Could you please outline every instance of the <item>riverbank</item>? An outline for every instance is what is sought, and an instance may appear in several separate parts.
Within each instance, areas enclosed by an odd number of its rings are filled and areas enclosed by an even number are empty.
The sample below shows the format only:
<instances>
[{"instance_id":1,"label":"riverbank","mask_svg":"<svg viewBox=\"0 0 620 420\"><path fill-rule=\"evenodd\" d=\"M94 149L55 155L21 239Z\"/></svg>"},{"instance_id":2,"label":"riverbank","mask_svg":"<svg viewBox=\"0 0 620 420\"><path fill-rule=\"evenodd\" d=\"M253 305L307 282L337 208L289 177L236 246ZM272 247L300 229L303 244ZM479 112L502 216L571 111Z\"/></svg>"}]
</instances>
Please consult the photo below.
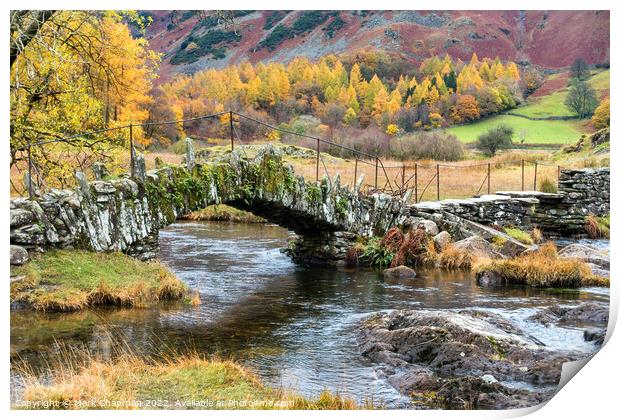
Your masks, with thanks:
<instances>
[{"instance_id":1,"label":"riverbank","mask_svg":"<svg viewBox=\"0 0 620 420\"><path fill-rule=\"evenodd\" d=\"M188 287L165 266L158 262L143 262L121 253L100 253L77 250L53 250L33 256L31 261L20 267L11 267L11 306L30 307L38 311L73 311L96 306L129 306L136 307L149 305L160 301L177 300L187 297Z\"/></svg>"},{"instance_id":2,"label":"riverbank","mask_svg":"<svg viewBox=\"0 0 620 420\"><path fill-rule=\"evenodd\" d=\"M26 375L23 399L15 404L15 408L36 409L208 409L301 409L305 410L320 409L347 409L372 408L372 406L360 407L353 401L324 390L317 398L304 398L292 392L265 386L254 373L234 362L225 360L208 360L196 355L176 357L160 362L149 362L136 356L128 355L114 362L93 360L78 370L69 372L63 371L50 383L44 383L34 376Z\"/></svg>"}]
</instances>

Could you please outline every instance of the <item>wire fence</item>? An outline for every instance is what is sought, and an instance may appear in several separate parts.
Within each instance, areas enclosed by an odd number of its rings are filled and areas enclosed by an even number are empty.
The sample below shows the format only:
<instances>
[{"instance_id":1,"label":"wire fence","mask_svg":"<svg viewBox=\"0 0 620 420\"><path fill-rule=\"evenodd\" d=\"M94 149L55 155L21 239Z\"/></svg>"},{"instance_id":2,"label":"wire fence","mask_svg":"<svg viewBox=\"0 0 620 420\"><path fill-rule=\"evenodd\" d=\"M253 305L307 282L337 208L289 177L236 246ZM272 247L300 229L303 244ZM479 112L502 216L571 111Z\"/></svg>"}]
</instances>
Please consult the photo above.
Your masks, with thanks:
<instances>
[{"instance_id":1,"label":"wire fence","mask_svg":"<svg viewBox=\"0 0 620 420\"><path fill-rule=\"evenodd\" d=\"M380 192L402 197L410 190L411 202L478 196L500 190L538 190L542 181L558 185L561 170L561 166L526 159L461 165L442 163L428 164L416 162L386 165L380 156L351 148L316 136L285 129L235 111L226 111L190 118L161 122L151 121L96 130L55 139L33 142L15 151L26 153L27 169L25 180L28 195L32 197L48 187L32 152L33 148L38 148L56 143L69 143L74 140L87 141L99 141L94 136L116 131L127 137L119 145L129 150L129 172L133 177L135 168L136 145L134 141L134 129L171 125L186 124L190 122L219 119L221 123L228 123L229 146L232 152L236 147L244 154L246 148L237 146L249 144L252 140L244 136L249 124L298 139L291 143L302 145L311 150L305 157L315 159L314 165L308 165L305 158L302 164L295 165L295 170L306 178L318 181L325 176L331 184L339 174L340 183L355 187L362 175L365 181L357 186L362 193L369 194ZM84 164L74 170L85 171ZM346 159L332 157L339 154Z\"/></svg>"}]
</instances>

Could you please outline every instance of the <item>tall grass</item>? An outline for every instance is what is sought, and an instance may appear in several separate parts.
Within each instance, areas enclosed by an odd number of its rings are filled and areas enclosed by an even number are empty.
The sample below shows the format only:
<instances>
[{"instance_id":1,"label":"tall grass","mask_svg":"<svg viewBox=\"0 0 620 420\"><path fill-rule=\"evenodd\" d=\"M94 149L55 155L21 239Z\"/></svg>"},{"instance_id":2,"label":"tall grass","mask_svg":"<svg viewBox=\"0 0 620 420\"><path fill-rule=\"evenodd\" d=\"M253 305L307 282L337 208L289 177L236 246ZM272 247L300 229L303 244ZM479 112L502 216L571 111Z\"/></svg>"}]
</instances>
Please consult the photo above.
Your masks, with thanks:
<instances>
[{"instance_id":1,"label":"tall grass","mask_svg":"<svg viewBox=\"0 0 620 420\"><path fill-rule=\"evenodd\" d=\"M596 286L609 287L609 280L593 274L590 268L585 262L575 259L560 258L557 253L557 249L552 242L541 245L537 251L522 254L515 258L506 260L500 259L488 261L482 261L474 265L473 270L477 277L485 273L491 273L500 277L508 283L528 285L534 287L564 287L571 288L589 286Z\"/></svg>"},{"instance_id":2,"label":"tall grass","mask_svg":"<svg viewBox=\"0 0 620 420\"><path fill-rule=\"evenodd\" d=\"M374 408L371 400L360 406L352 400L325 390L316 398L302 397L291 391L269 387L263 384L251 370L233 361L216 358L207 358L195 352L183 355L173 353L155 358L139 356L126 345L114 339L113 352L116 356L110 360L103 360L93 355L87 349L75 350L61 346L57 360L50 364L48 374L40 376L28 365L23 363L15 368L24 382L21 400L14 408L44 409L163 409L184 408L217 409L346 409Z\"/></svg>"}]
</instances>

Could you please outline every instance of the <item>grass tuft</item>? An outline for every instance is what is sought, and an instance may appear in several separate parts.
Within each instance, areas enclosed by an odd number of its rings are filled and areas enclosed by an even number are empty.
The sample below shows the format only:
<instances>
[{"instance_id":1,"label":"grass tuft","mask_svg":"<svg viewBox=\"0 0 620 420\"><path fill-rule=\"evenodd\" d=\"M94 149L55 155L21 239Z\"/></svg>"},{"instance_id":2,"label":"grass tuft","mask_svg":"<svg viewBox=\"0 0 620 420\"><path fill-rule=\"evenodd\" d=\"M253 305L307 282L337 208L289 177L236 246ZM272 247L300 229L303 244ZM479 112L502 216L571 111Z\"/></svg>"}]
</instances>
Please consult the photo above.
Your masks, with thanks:
<instances>
[{"instance_id":1,"label":"grass tuft","mask_svg":"<svg viewBox=\"0 0 620 420\"><path fill-rule=\"evenodd\" d=\"M201 221L222 221L244 223L264 223L267 221L263 218L255 215L253 213L237 209L233 207L223 204L212 205L198 211L192 212L182 218L186 220Z\"/></svg>"},{"instance_id":2,"label":"grass tuft","mask_svg":"<svg viewBox=\"0 0 620 420\"><path fill-rule=\"evenodd\" d=\"M508 283L515 284L523 284L535 287L561 287L572 288L588 286L594 286L609 287L609 280L593 274L590 268L585 262L575 259L560 258L557 253L557 249L553 243L547 243L540 246L538 250L524 254L509 260L498 260L484 261L474 264L473 271L477 277L485 272L489 272L498 275Z\"/></svg>"},{"instance_id":3,"label":"grass tuft","mask_svg":"<svg viewBox=\"0 0 620 420\"><path fill-rule=\"evenodd\" d=\"M585 229L591 239L610 239L610 216L599 217L591 215L587 215L586 220Z\"/></svg>"},{"instance_id":4,"label":"grass tuft","mask_svg":"<svg viewBox=\"0 0 620 420\"><path fill-rule=\"evenodd\" d=\"M99 253L84 251L53 250L36 256L27 264L21 267L12 268L12 275L25 277L11 284L11 301L24 303L40 311L72 311L100 305L131 306L137 307L144 306L163 300L175 300L183 298L187 292L187 287L169 270L159 262L143 262L121 253Z\"/></svg>"},{"instance_id":5,"label":"grass tuft","mask_svg":"<svg viewBox=\"0 0 620 420\"><path fill-rule=\"evenodd\" d=\"M468 252L462 251L453 246L453 244L448 244L445 248L439 255L438 258L439 265L444 268L451 269L468 269L472 267L475 261L475 257Z\"/></svg>"}]
</instances>

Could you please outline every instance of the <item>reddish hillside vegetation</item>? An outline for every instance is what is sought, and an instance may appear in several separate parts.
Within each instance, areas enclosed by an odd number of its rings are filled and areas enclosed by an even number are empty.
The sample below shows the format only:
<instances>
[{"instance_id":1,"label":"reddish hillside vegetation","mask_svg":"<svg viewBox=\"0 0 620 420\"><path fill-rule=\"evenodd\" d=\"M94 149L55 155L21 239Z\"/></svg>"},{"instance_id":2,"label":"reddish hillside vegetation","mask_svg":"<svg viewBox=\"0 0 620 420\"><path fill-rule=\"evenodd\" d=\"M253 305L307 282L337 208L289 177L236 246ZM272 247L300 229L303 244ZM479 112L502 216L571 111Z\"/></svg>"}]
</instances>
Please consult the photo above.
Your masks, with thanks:
<instances>
[{"instance_id":1,"label":"reddish hillside vegetation","mask_svg":"<svg viewBox=\"0 0 620 420\"><path fill-rule=\"evenodd\" d=\"M173 23L169 11L147 11L153 18L153 24L148 28L147 35L153 48L165 54L162 73L164 79L177 72L190 73L209 67L221 67L242 62L277 61L287 62L296 56L306 56L312 59L331 53L341 53L372 49L398 54L416 63L429 56L448 53L454 57L468 60L474 51L479 55L532 64L551 69L567 67L576 57L581 57L591 64L609 62L609 34L610 16L608 11L290 11L238 11L233 29L214 21L201 21L189 13L177 12Z\"/></svg>"}]
</instances>

